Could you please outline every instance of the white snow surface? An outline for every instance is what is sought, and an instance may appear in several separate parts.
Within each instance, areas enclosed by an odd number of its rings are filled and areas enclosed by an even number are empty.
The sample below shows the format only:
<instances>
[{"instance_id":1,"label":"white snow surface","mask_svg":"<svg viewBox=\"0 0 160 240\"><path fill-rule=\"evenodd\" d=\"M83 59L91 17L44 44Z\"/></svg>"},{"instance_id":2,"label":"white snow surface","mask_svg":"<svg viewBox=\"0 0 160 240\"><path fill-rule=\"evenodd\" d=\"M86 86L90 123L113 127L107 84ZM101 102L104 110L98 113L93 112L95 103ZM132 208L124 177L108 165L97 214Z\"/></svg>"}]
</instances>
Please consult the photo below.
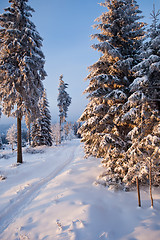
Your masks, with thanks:
<instances>
[{"instance_id":1,"label":"white snow surface","mask_svg":"<svg viewBox=\"0 0 160 240\"><path fill-rule=\"evenodd\" d=\"M141 240L160 239L160 195L158 190L154 189L153 193L154 203L154 208L150 208L149 192L148 188L141 191L142 208L138 207L136 191L130 192L114 191L96 183L97 176L101 174L103 170L100 164L100 160L92 157L84 158L83 144L78 140L73 140L56 147L39 147L35 149L42 151L34 154L23 152L24 163L18 166L14 164L16 161L16 154L10 154L10 158L0 158L0 174L8 178L4 180L0 181L0 239L3 240L63 240L96 240L101 239L118 240L116 239Z\"/></svg>"}]
</instances>

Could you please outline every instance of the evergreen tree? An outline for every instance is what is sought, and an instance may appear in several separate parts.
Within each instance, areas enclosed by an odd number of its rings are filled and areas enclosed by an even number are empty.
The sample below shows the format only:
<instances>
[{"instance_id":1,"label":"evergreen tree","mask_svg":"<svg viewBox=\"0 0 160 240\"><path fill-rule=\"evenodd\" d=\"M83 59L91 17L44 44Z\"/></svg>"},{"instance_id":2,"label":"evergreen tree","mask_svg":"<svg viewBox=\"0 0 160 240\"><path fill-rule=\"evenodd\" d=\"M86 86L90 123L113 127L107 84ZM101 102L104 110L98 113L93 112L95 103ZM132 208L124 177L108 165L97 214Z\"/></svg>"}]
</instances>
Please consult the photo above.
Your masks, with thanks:
<instances>
[{"instance_id":1,"label":"evergreen tree","mask_svg":"<svg viewBox=\"0 0 160 240\"><path fill-rule=\"evenodd\" d=\"M21 121L23 116L28 114L32 116L36 116L39 111L37 103L40 96L41 96L43 88L42 80L44 80L46 73L44 70L44 56L41 50L42 44L42 39L36 29L34 23L30 21L31 13L35 11L27 4L28 0L9 0L11 6L5 9L5 13L0 15L0 67L0 101L2 101L3 111L7 116L13 116L17 117L17 140L18 144L17 157L17 162L21 163L23 162L22 157L21 134Z\"/></svg>"},{"instance_id":2,"label":"evergreen tree","mask_svg":"<svg viewBox=\"0 0 160 240\"><path fill-rule=\"evenodd\" d=\"M80 138L81 137L79 133L78 132L79 128L81 127L81 123L76 122L73 124L73 128L74 134L77 138Z\"/></svg>"},{"instance_id":3,"label":"evergreen tree","mask_svg":"<svg viewBox=\"0 0 160 240\"><path fill-rule=\"evenodd\" d=\"M46 91L44 90L42 97L39 102L40 116L33 122L32 129L32 144L35 148L35 146L39 146L43 145L52 146L51 127L51 117L50 112L48 107L49 107L48 101L46 95Z\"/></svg>"},{"instance_id":4,"label":"evergreen tree","mask_svg":"<svg viewBox=\"0 0 160 240\"><path fill-rule=\"evenodd\" d=\"M95 27L101 32L93 35L92 38L98 38L99 43L92 46L95 50L101 51L102 55L96 63L89 67L90 73L87 78L90 82L84 93L88 94L89 102L85 110L80 118L80 121L85 122L80 129L79 132L82 136L82 140L85 144L86 155L93 155L97 157L104 157L106 162L110 161L110 166L114 167L114 163L118 156L123 159L123 153L128 147L125 141L125 136L129 130L129 128L119 123L119 116L122 110L123 105L127 100L129 92L128 88L130 83L133 81L133 77L131 69L138 61L138 56L144 33L144 23L139 22L141 12L138 7L136 1L128 0L107 0L100 5L109 9L97 19L98 23Z\"/></svg>"},{"instance_id":5,"label":"evergreen tree","mask_svg":"<svg viewBox=\"0 0 160 240\"><path fill-rule=\"evenodd\" d=\"M41 122L40 118L37 118L37 120L36 118L32 124L31 129L31 140L32 138L31 144L34 148L36 146L40 146L42 145L41 142L41 127L40 122Z\"/></svg>"},{"instance_id":6,"label":"evergreen tree","mask_svg":"<svg viewBox=\"0 0 160 240\"><path fill-rule=\"evenodd\" d=\"M58 94L58 98L57 98L59 110L60 126L60 142L61 144L61 139L62 123L66 121L68 109L69 105L70 107L71 102L71 98L67 92L66 91L67 87L68 89L68 84L66 83L64 83L63 79L63 75L61 75L59 81L60 79L58 91L59 92Z\"/></svg>"},{"instance_id":7,"label":"evergreen tree","mask_svg":"<svg viewBox=\"0 0 160 240\"><path fill-rule=\"evenodd\" d=\"M129 121L132 123L132 129L128 134L128 138L131 142L131 146L128 150L126 155L128 160L128 170L126 175L124 179L124 182L129 185L135 183L136 175L142 183L146 183L148 179L151 172L149 171L152 167L153 177L153 185L160 185L160 175L159 177L160 166L159 162L160 158L160 92L160 25L158 25L158 20L159 12L155 13L155 8L153 8L152 17L152 23L149 30L149 41L145 45L143 53L142 52L143 59L140 63L133 68L136 78L130 86L131 95L128 100L124 107L124 111L125 113L122 117L124 122Z\"/></svg>"},{"instance_id":8,"label":"evergreen tree","mask_svg":"<svg viewBox=\"0 0 160 240\"><path fill-rule=\"evenodd\" d=\"M11 143L12 149L12 153L14 149L14 143L16 143L16 135L17 131L16 133L16 127L14 123L8 130L7 133L6 138L8 141L10 145Z\"/></svg>"}]
</instances>

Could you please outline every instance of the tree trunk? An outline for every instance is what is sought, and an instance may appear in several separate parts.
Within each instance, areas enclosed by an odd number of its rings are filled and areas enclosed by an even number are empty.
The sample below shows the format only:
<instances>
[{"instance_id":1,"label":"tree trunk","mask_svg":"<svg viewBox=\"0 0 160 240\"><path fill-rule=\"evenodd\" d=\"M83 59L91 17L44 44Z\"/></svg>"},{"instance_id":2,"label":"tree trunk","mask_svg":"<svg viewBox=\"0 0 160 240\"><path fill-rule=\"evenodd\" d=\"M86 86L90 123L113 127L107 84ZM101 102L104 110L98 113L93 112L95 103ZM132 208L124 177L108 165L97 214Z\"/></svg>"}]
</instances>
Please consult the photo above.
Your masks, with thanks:
<instances>
[{"instance_id":1,"label":"tree trunk","mask_svg":"<svg viewBox=\"0 0 160 240\"><path fill-rule=\"evenodd\" d=\"M17 163L23 163L22 156L22 146L21 131L21 117L18 116L17 119Z\"/></svg>"},{"instance_id":2,"label":"tree trunk","mask_svg":"<svg viewBox=\"0 0 160 240\"><path fill-rule=\"evenodd\" d=\"M138 204L140 208L141 206L140 193L139 185L139 181L137 176L136 178L137 187L138 199Z\"/></svg>"},{"instance_id":3,"label":"tree trunk","mask_svg":"<svg viewBox=\"0 0 160 240\"><path fill-rule=\"evenodd\" d=\"M150 193L151 203L151 207L153 207L153 203L152 190L152 163L150 158L149 165L149 177L150 189Z\"/></svg>"}]
</instances>

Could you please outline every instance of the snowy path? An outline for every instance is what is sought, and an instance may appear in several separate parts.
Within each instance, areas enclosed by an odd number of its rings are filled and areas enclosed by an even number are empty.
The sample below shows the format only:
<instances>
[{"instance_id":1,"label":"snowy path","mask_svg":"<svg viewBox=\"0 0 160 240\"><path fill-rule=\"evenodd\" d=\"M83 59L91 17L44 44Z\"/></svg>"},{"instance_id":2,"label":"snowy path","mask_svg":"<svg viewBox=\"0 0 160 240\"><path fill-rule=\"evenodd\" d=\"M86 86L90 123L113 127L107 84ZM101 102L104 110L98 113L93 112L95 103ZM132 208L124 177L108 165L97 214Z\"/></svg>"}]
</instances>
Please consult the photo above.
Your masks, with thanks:
<instances>
[{"instance_id":1,"label":"snowy path","mask_svg":"<svg viewBox=\"0 0 160 240\"><path fill-rule=\"evenodd\" d=\"M45 186L48 182L55 178L58 174L62 172L62 170L74 160L74 155L79 145L79 143L75 142L74 145L67 146L67 148L59 149L58 150L54 148L53 147L54 155L47 154L48 157L56 158L58 160L62 159L62 161L58 161L58 166L52 164L52 167L48 169L50 169L50 173L46 176L40 179L38 177L38 180L32 184L30 184L30 181L22 183L19 189L15 191L15 197L13 194L13 197L9 199L9 201L7 205L5 205L5 208L0 211L0 235L8 226L8 225L12 223L21 212L40 192ZM17 179L15 175L15 183ZM43 164L42 166L39 166L43 168ZM15 167L20 168L20 166ZM14 181L14 178L11 180ZM12 189L9 190L12 192ZM15 166L13 165L14 166L9 166L11 167ZM47 170L46 175L48 172ZM33 170L36 171L36 169ZM15 157L14 160L15 162ZM18 170L21 171L20 169Z\"/></svg>"},{"instance_id":2,"label":"snowy path","mask_svg":"<svg viewBox=\"0 0 160 240\"><path fill-rule=\"evenodd\" d=\"M115 240L143 240L160 239L160 194L154 190L154 209L150 209L150 203L148 190L142 192L142 208L137 208L137 197L135 192L117 192L109 191L102 186L98 186L94 184L96 178L103 170L99 166L100 160L92 158L84 159L83 145L79 143L79 140L74 140L56 148L44 148L44 153L32 155L33 154L24 154L25 163L18 167L11 167L16 158L4 160L0 159L0 169L7 177L6 181L0 181L0 225L1 229L0 236L0 240L96 240L100 239Z\"/></svg>"},{"instance_id":3,"label":"snowy path","mask_svg":"<svg viewBox=\"0 0 160 240\"><path fill-rule=\"evenodd\" d=\"M66 159L64 159L64 162L59 164L59 166L55 169L50 174L39 181L33 184L29 187L24 190L24 191L14 198L12 199L10 199L10 203L5 207L5 210L1 211L0 214L0 234L5 230L7 226L11 223L24 208L38 195L42 187L44 187L47 183L58 175L74 158L74 154L76 150L75 146L74 145L74 149L72 145L72 149L67 149L70 153L69 157Z\"/></svg>"}]
</instances>

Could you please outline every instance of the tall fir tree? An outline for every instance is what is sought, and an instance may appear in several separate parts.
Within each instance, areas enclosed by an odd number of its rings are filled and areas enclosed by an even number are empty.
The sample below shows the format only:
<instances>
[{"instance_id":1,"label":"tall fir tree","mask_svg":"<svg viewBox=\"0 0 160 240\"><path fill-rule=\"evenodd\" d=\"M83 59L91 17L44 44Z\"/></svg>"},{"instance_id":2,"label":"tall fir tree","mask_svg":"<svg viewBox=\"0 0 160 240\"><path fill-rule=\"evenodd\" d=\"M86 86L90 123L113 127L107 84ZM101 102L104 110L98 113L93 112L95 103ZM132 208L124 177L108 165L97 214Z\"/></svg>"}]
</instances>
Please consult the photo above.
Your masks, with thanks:
<instances>
[{"instance_id":1,"label":"tall fir tree","mask_svg":"<svg viewBox=\"0 0 160 240\"><path fill-rule=\"evenodd\" d=\"M66 91L67 87L68 89L68 84L63 81L63 75L61 75L59 81L58 96L57 100L58 104L56 105L59 107L59 111L60 127L60 142L58 143L61 143L61 135L62 127L62 123L66 121L68 109L69 105L70 107L71 102L71 98L67 92Z\"/></svg>"},{"instance_id":2,"label":"tall fir tree","mask_svg":"<svg viewBox=\"0 0 160 240\"><path fill-rule=\"evenodd\" d=\"M23 163L22 156L21 133L21 120L24 115L37 116L39 111L37 103L39 98L42 94L43 87L42 80L44 80L46 73L44 69L44 57L43 53L41 49L42 45L42 39L36 29L34 23L30 21L31 13L35 11L27 4L28 0L9 0L11 6L5 9L5 13L0 15L0 27L1 25L0 34L0 101L2 101L3 111L7 116L15 116L17 119L17 140L18 144L17 157L17 163Z\"/></svg>"},{"instance_id":3,"label":"tall fir tree","mask_svg":"<svg viewBox=\"0 0 160 240\"><path fill-rule=\"evenodd\" d=\"M132 128L128 135L128 139L131 143L131 146L128 150L126 154L128 164L127 169L126 175L124 179L124 182L129 185L135 183L136 175L142 183L147 183L151 173L151 167L153 173L152 179L154 185L160 185L160 163L159 165L160 157L160 88L160 24L158 24L158 17L160 12L156 12L154 7L151 15L152 19L152 23L149 29L148 38L149 36L149 41L144 45L144 49L142 53L143 58L141 62L135 66L134 65L133 71L136 77L132 84L129 86L131 95L126 103L124 107L124 113L122 117L124 122L129 121L132 123Z\"/></svg>"},{"instance_id":4,"label":"tall fir tree","mask_svg":"<svg viewBox=\"0 0 160 240\"><path fill-rule=\"evenodd\" d=\"M34 147L37 146L45 145L48 146L52 146L51 125L51 116L50 114L48 101L46 95L46 91L44 90L42 97L39 102L40 116L33 122L32 127L32 144Z\"/></svg>"},{"instance_id":5,"label":"tall fir tree","mask_svg":"<svg viewBox=\"0 0 160 240\"><path fill-rule=\"evenodd\" d=\"M109 9L97 19L98 24L94 26L101 32L93 35L92 38L98 38L99 43L92 46L95 50L100 51L102 55L96 63L89 67L90 73L87 78L90 82L84 93L88 94L89 102L79 121L85 122L84 123L78 132L82 135L82 140L85 144L86 155L93 155L97 157L104 157L106 162L110 161L111 166L114 166L114 162L117 156L123 157L123 152L128 148L125 138L126 132L129 131L129 127L119 124L119 116L122 110L123 105L127 100L129 92L128 86L133 80L131 69L138 61L138 55L143 40L145 23L139 22L141 12L136 2L131 0L107 0L100 5Z\"/></svg>"}]
</instances>

